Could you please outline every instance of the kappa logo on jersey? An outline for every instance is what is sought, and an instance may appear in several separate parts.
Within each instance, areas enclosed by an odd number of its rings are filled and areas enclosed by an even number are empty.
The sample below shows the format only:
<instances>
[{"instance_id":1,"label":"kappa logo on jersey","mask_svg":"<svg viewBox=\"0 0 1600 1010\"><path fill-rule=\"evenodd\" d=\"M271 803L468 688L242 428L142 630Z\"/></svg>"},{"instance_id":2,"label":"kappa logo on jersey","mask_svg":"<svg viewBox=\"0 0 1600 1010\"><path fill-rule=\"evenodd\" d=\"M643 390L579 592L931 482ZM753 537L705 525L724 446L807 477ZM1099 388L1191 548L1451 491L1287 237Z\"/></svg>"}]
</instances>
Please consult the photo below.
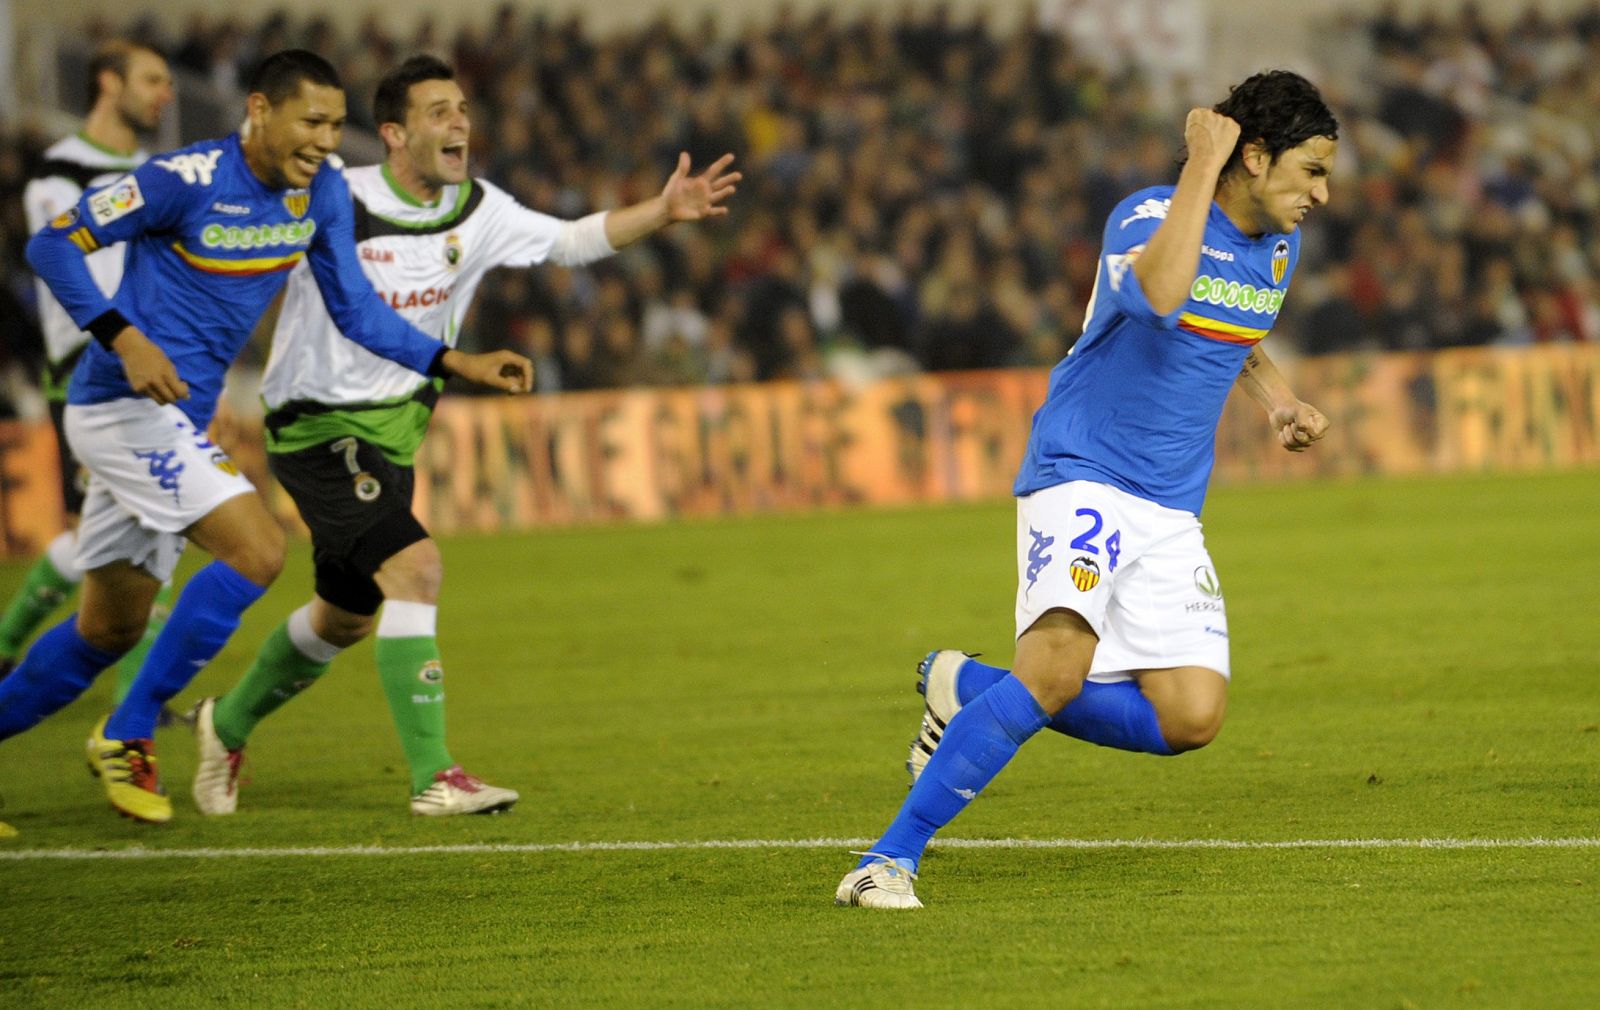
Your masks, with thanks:
<instances>
[{"instance_id":1,"label":"kappa logo on jersey","mask_svg":"<svg viewBox=\"0 0 1600 1010\"><path fill-rule=\"evenodd\" d=\"M211 209L215 212L223 214L239 216L246 216L252 213L251 207L219 201L212 204Z\"/></svg>"},{"instance_id":2,"label":"kappa logo on jersey","mask_svg":"<svg viewBox=\"0 0 1600 1010\"><path fill-rule=\"evenodd\" d=\"M458 267L463 256L463 249L461 241L455 233L451 233L446 237L444 255L447 266L453 271Z\"/></svg>"},{"instance_id":3,"label":"kappa logo on jersey","mask_svg":"<svg viewBox=\"0 0 1600 1010\"><path fill-rule=\"evenodd\" d=\"M286 209L297 219L303 218L309 208L310 197L309 190L297 190L283 195L282 202Z\"/></svg>"},{"instance_id":4,"label":"kappa logo on jersey","mask_svg":"<svg viewBox=\"0 0 1600 1010\"><path fill-rule=\"evenodd\" d=\"M204 153L189 153L162 159L155 159L154 163L158 166L179 175L185 183L210 186L217 162L223 152L220 148Z\"/></svg>"},{"instance_id":5,"label":"kappa logo on jersey","mask_svg":"<svg viewBox=\"0 0 1600 1010\"><path fill-rule=\"evenodd\" d=\"M1046 536L1035 529L1030 528L1029 532L1034 541L1029 550L1028 558L1029 564L1026 572L1029 583L1029 587L1025 594L1030 593L1043 569L1053 560L1053 555L1043 553L1055 542L1055 536Z\"/></svg>"},{"instance_id":6,"label":"kappa logo on jersey","mask_svg":"<svg viewBox=\"0 0 1600 1010\"><path fill-rule=\"evenodd\" d=\"M1098 585L1101 576L1099 566L1093 559L1086 556L1078 556L1072 561L1070 569L1072 580L1076 588L1080 591L1086 592Z\"/></svg>"},{"instance_id":7,"label":"kappa logo on jersey","mask_svg":"<svg viewBox=\"0 0 1600 1010\"><path fill-rule=\"evenodd\" d=\"M1135 220L1146 219L1165 220L1171 203L1170 198L1164 199L1148 198L1135 207L1132 214L1127 217L1119 224L1119 228L1124 228Z\"/></svg>"},{"instance_id":8,"label":"kappa logo on jersey","mask_svg":"<svg viewBox=\"0 0 1600 1010\"><path fill-rule=\"evenodd\" d=\"M1274 284L1282 284L1287 272L1289 261L1289 243L1285 240L1279 240L1274 248L1271 261L1273 280Z\"/></svg>"},{"instance_id":9,"label":"kappa logo on jersey","mask_svg":"<svg viewBox=\"0 0 1600 1010\"><path fill-rule=\"evenodd\" d=\"M144 206L145 202L136 178L132 176L126 176L110 187L92 193L88 200L90 214L95 223L104 226Z\"/></svg>"}]
</instances>

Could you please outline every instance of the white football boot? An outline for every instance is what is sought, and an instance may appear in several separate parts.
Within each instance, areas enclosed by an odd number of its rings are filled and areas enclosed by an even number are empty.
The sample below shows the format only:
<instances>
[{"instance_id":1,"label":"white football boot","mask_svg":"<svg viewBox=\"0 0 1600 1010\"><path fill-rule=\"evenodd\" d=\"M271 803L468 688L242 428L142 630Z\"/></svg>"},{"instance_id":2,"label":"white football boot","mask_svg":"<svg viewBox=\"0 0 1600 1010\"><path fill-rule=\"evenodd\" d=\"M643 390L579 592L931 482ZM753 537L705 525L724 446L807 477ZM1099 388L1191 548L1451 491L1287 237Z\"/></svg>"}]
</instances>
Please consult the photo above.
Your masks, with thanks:
<instances>
[{"instance_id":1,"label":"white football boot","mask_svg":"<svg viewBox=\"0 0 1600 1010\"><path fill-rule=\"evenodd\" d=\"M876 857L873 861L846 874L836 889L835 904L841 906L853 906L884 909L915 909L924 907L915 895L912 883L916 876L887 857L874 853L852 853Z\"/></svg>"},{"instance_id":2,"label":"white football boot","mask_svg":"<svg viewBox=\"0 0 1600 1010\"><path fill-rule=\"evenodd\" d=\"M214 720L215 698L204 698L194 707L191 718L198 749L198 759L192 790L193 801L202 814L213 816L233 814L237 806L237 785L243 757L243 749L229 751L215 732Z\"/></svg>"},{"instance_id":3,"label":"white football boot","mask_svg":"<svg viewBox=\"0 0 1600 1010\"><path fill-rule=\"evenodd\" d=\"M939 650L930 653L918 664L917 671L919 675L917 690L925 696L925 708L918 734L911 742L906 766L914 786L936 749L949 722L961 708L957 686L957 676L962 665L970 658L969 654L955 650Z\"/></svg>"},{"instance_id":4,"label":"white football boot","mask_svg":"<svg viewBox=\"0 0 1600 1010\"><path fill-rule=\"evenodd\" d=\"M421 816L439 816L496 813L509 809L520 797L516 791L492 786L465 772L458 764L435 774L434 781L426 790L410 798L411 813Z\"/></svg>"}]
</instances>

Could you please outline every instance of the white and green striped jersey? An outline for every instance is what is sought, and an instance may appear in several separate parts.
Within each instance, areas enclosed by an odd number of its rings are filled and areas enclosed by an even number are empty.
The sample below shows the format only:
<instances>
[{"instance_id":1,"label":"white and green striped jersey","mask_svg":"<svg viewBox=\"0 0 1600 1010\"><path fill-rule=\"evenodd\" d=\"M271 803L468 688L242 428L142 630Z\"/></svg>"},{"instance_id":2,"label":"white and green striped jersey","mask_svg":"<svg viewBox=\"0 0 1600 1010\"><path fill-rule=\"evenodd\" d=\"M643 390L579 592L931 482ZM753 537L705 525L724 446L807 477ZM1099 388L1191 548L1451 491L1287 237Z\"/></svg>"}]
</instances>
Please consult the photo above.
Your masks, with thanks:
<instances>
[{"instance_id":1,"label":"white and green striped jersey","mask_svg":"<svg viewBox=\"0 0 1600 1010\"><path fill-rule=\"evenodd\" d=\"M34 234L57 216L73 211L84 191L107 185L146 160L146 151L116 152L94 143L81 133L66 137L46 149L39 166L24 189L23 203L28 231ZM88 339L88 334L79 329L42 281L36 279L40 320L48 359L54 367L71 362ZM122 276L125 248L119 243L88 255L85 259L97 285L109 297L116 292ZM64 381L65 376L50 375L51 385Z\"/></svg>"},{"instance_id":2,"label":"white and green striped jersey","mask_svg":"<svg viewBox=\"0 0 1600 1010\"><path fill-rule=\"evenodd\" d=\"M489 270L501 266L528 266L546 261L568 222L526 208L501 189L479 179L445 187L436 203L423 206L400 189L385 165L347 169L346 177L355 202L356 239L361 267L383 300L419 329L453 346L474 293ZM266 406L269 451L290 452L351 434L374 443L396 462L408 465L426 429L440 383L372 353L342 335L331 319L308 267L303 262L290 275L261 391Z\"/></svg>"}]
</instances>

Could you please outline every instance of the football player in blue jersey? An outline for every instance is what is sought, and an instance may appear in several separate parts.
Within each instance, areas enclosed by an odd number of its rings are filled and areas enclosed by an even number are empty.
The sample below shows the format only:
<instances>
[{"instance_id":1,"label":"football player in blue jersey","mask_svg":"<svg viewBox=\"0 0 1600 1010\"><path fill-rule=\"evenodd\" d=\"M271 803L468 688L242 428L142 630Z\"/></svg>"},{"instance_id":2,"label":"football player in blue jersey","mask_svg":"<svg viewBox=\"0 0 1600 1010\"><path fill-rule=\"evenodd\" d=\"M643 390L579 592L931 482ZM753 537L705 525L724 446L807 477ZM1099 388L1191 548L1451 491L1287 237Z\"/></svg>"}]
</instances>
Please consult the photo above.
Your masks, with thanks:
<instances>
[{"instance_id":1,"label":"football player in blue jersey","mask_svg":"<svg viewBox=\"0 0 1600 1010\"><path fill-rule=\"evenodd\" d=\"M90 108L79 130L48 147L23 193L24 213L31 233L77 203L85 189L102 186L133 169L148 156L139 144L139 135L157 129L164 108L175 99L171 73L163 56L143 44L115 38L98 45L88 67ZM43 386L57 440L65 529L50 541L0 615L0 679L10 670L34 631L77 590L82 576L74 561L85 476L67 444L62 426L68 378L90 337L74 323L41 282L36 282L39 318L46 358ZM118 663L117 700L125 695L164 616L171 586L164 586L143 640ZM90 269L103 290L114 291L120 280L124 250L118 245L91 256Z\"/></svg>"},{"instance_id":2,"label":"football player in blue jersey","mask_svg":"<svg viewBox=\"0 0 1600 1010\"><path fill-rule=\"evenodd\" d=\"M1258 346L1279 311L1298 257L1298 226L1311 210L1327 202L1338 123L1312 83L1291 72L1273 71L1248 78L1215 108L1191 110L1185 125L1187 157L1176 184L1137 192L1115 207L1105 229L1100 266L1082 337L1052 374L1047 399L1037 413L1018 479L1016 646L1012 670L991 667L952 649L930 653L918 667L925 712L907 764L914 785L889 829L835 889L838 904L897 909L922 907L911 884L932 835L959 814L1028 739L1045 727L1094 744L1166 756L1205 746L1217 735L1224 716L1230 668L1223 591L1203 541L1199 515L1213 463L1216 430L1228 391L1236 384L1261 406L1283 448L1301 452L1324 435L1328 419L1299 399Z\"/></svg>"},{"instance_id":3,"label":"football player in blue jersey","mask_svg":"<svg viewBox=\"0 0 1600 1010\"><path fill-rule=\"evenodd\" d=\"M93 336L70 382L65 424L71 447L90 473L77 562L86 571L79 613L40 636L11 676L0 682L0 740L22 731L80 694L90 681L138 641L158 587L170 575L186 537L214 557L188 582L127 696L88 738L88 757L116 809L138 820L164 822L172 809L158 776L152 738L159 710L221 649L245 611L275 579L283 563L284 535L247 479L206 434L227 369L295 264L305 259L340 330L372 352L426 375L452 374L508 392L528 391L532 364L512 352L465 355L406 324L372 289L356 259L353 204L335 151L346 115L345 95L333 66L311 52L290 49L266 58L250 81L244 134L201 143L156 157L57 216L28 243L28 259L75 322ZM128 244L123 283L109 300L95 285L84 256L116 241Z\"/></svg>"}]
</instances>

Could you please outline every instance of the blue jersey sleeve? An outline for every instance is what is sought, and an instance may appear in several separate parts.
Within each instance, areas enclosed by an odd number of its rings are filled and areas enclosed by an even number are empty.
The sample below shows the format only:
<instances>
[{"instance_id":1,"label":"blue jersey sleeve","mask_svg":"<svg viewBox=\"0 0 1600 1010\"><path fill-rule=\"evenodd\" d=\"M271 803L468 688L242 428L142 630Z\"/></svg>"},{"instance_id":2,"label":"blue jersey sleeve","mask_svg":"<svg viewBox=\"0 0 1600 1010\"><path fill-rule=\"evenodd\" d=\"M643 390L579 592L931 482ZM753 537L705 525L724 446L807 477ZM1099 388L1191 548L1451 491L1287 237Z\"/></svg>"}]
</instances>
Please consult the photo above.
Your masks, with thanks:
<instances>
[{"instance_id":1,"label":"blue jersey sleeve","mask_svg":"<svg viewBox=\"0 0 1600 1010\"><path fill-rule=\"evenodd\" d=\"M362 271L357 258L352 198L341 171L327 164L320 171L312 193L312 208L318 227L307 257L309 265L330 315L341 333L370 351L424 375L441 374L437 368L447 346L410 325L380 297Z\"/></svg>"},{"instance_id":2,"label":"blue jersey sleeve","mask_svg":"<svg viewBox=\"0 0 1600 1010\"><path fill-rule=\"evenodd\" d=\"M30 240L25 253L30 264L78 326L106 340L116 332L101 332L113 326L118 330L126 323L119 316L102 328L90 325L115 310L111 301L100 291L84 259L100 248L173 228L181 221L186 207L185 187L179 178L150 161L105 187L84 193L77 204L51 221Z\"/></svg>"},{"instance_id":3,"label":"blue jersey sleeve","mask_svg":"<svg viewBox=\"0 0 1600 1010\"><path fill-rule=\"evenodd\" d=\"M1157 313L1150 304L1132 266L1144 247L1165 220L1170 203L1170 189L1141 191L1126 199L1115 208L1107 223L1103 237L1102 264L1107 295L1120 313L1143 325L1168 329L1175 328L1182 311L1182 306L1165 315Z\"/></svg>"}]
</instances>

